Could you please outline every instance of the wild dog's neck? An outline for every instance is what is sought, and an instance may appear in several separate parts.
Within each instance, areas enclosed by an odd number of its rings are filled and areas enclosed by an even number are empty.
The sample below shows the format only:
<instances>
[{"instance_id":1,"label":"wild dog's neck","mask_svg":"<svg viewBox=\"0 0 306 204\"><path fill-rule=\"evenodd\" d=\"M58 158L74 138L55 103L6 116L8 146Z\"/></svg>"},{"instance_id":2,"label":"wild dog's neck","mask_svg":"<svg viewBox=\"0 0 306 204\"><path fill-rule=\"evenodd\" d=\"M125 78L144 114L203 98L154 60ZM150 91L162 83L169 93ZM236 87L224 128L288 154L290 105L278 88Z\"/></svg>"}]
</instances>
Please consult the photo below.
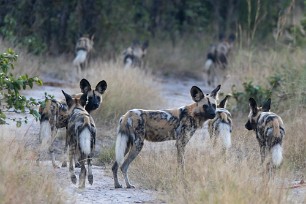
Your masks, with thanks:
<instances>
[{"instance_id":1,"label":"wild dog's neck","mask_svg":"<svg viewBox=\"0 0 306 204\"><path fill-rule=\"evenodd\" d=\"M198 109L197 103L193 103L191 104L181 108L183 110L184 110L186 117L189 117L190 120L193 121L195 127L202 127L204 122L208 119L202 116L204 115L200 113Z\"/></svg>"}]
</instances>

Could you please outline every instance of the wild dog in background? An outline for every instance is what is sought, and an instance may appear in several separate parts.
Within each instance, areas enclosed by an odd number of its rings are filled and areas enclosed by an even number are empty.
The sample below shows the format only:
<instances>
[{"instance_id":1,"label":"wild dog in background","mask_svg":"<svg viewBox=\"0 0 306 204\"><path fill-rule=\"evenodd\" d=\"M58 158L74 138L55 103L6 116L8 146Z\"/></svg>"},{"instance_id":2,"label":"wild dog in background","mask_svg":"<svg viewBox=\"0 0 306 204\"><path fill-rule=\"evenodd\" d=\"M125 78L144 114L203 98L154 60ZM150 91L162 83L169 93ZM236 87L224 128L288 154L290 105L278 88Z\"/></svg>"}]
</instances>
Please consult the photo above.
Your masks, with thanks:
<instances>
[{"instance_id":1,"label":"wild dog in background","mask_svg":"<svg viewBox=\"0 0 306 204\"><path fill-rule=\"evenodd\" d=\"M78 40L75 47L75 51L76 55L73 61L73 65L77 67L77 73L80 77L81 71L82 71L88 67L90 62L90 58L93 50L94 41L94 35L90 37L84 36L78 39Z\"/></svg>"},{"instance_id":2,"label":"wild dog in background","mask_svg":"<svg viewBox=\"0 0 306 204\"><path fill-rule=\"evenodd\" d=\"M72 97L63 91L62 91L65 97L68 108L68 113L67 138L68 143L69 147L69 167L70 175L72 183L76 184L77 180L74 169L74 158L78 156L81 169L79 176L79 188L85 188L85 180L87 172L85 165L85 161L87 160L88 168L88 180L91 185L93 183L92 164L91 162L92 158L93 151L95 147L96 135L96 128L93 119L85 109L84 107L87 102L87 94L85 93L78 99Z\"/></svg>"},{"instance_id":3,"label":"wild dog in background","mask_svg":"<svg viewBox=\"0 0 306 204\"><path fill-rule=\"evenodd\" d=\"M268 100L262 107L258 107L256 102L254 98L250 98L249 101L250 112L249 114L247 123L245 124L245 128L249 130L254 130L256 133L256 137L260 147L261 161L263 164L265 159L267 151L271 152L271 158L273 166L277 167L281 165L283 159L282 152L282 140L285 135L285 131L283 122L281 117L272 112L269 112L271 103L271 99Z\"/></svg>"},{"instance_id":4,"label":"wild dog in background","mask_svg":"<svg viewBox=\"0 0 306 204\"><path fill-rule=\"evenodd\" d=\"M226 95L226 96L220 103L217 107L216 112L216 116L215 118L208 121L208 130L210 137L213 142L213 146L215 147L217 143L218 142L216 141L221 139L223 147L226 154L226 152L231 146L231 142L232 122L231 113L226 109L227 101L230 96L231 95Z\"/></svg>"},{"instance_id":5,"label":"wild dog in background","mask_svg":"<svg viewBox=\"0 0 306 204\"><path fill-rule=\"evenodd\" d=\"M169 140L176 140L177 154L178 163L184 172L184 157L185 147L197 129L202 127L203 123L209 119L213 119L216 114L216 99L221 86L220 84L209 94L205 95L200 88L193 86L190 91L190 93L194 103L178 108L167 110L150 110L134 109L129 111L119 119L118 133L116 143L116 160L112 168L115 188L121 188L117 175L119 166L123 174L127 188L134 188L129 181L127 173L129 165L137 156L141 150L144 144L144 139L153 142L161 142Z\"/></svg>"},{"instance_id":6,"label":"wild dog in background","mask_svg":"<svg viewBox=\"0 0 306 204\"><path fill-rule=\"evenodd\" d=\"M143 68L144 66L144 58L147 52L148 45L149 45L148 41L143 42L142 44L138 41L133 41L132 45L126 49L123 53L124 60L123 58L124 65L124 68L129 68L136 67Z\"/></svg>"},{"instance_id":7,"label":"wild dog in background","mask_svg":"<svg viewBox=\"0 0 306 204\"><path fill-rule=\"evenodd\" d=\"M231 33L227 39L222 35L219 36L219 43L217 44L212 45L209 49L207 54L204 66L204 75L205 79L208 83L208 85L213 86L216 84L220 83L224 80L224 76L226 76L228 61L229 54L233 46L235 39L235 35Z\"/></svg>"},{"instance_id":8,"label":"wild dog in background","mask_svg":"<svg viewBox=\"0 0 306 204\"><path fill-rule=\"evenodd\" d=\"M47 147L49 147L48 150L51 155L53 167L58 168L55 161L55 156L54 152L55 150L54 141L55 141L58 129L61 128L67 127L69 115L68 114L68 107L65 101L60 101L54 99L50 100L46 100L45 106L39 106L39 112L41 117L40 120L40 127L39 140L41 144L40 151L41 152ZM102 102L102 95L105 91L107 87L106 81L102 80L96 85L95 90L92 90L90 83L85 79L80 80L80 88L82 93L73 95L72 97L78 99L82 96L81 95L86 93L88 98L88 102L85 106L85 110L89 113L99 108L99 107ZM65 148L64 152L66 152L67 146L67 140L66 142ZM62 166L67 166L66 162L64 161Z\"/></svg>"}]
</instances>

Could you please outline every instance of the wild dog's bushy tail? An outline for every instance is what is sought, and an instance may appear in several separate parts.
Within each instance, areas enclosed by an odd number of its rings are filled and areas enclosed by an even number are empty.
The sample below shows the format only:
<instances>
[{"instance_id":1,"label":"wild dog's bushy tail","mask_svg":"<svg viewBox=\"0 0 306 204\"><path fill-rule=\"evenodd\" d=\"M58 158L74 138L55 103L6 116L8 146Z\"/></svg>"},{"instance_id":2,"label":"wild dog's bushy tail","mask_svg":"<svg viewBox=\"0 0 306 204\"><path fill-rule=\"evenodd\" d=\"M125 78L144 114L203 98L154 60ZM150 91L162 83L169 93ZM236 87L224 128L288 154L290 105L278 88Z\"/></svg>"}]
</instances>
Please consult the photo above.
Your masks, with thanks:
<instances>
[{"instance_id":1,"label":"wild dog's bushy tail","mask_svg":"<svg viewBox=\"0 0 306 204\"><path fill-rule=\"evenodd\" d=\"M205 72L209 71L211 66L212 66L213 62L211 59L207 59L205 62L204 69L204 71L207 71Z\"/></svg>"},{"instance_id":2,"label":"wild dog's bushy tail","mask_svg":"<svg viewBox=\"0 0 306 204\"><path fill-rule=\"evenodd\" d=\"M51 136L51 126L49 120L50 114L51 102L50 100L46 100L45 104L40 106L39 108L40 120L40 125L39 140L42 145L40 146L44 146L47 145L48 140L50 140Z\"/></svg>"},{"instance_id":3,"label":"wild dog's bushy tail","mask_svg":"<svg viewBox=\"0 0 306 204\"><path fill-rule=\"evenodd\" d=\"M73 61L73 65L77 66L80 65L80 64L85 62L87 55L87 51L83 50L78 50L75 58Z\"/></svg>"},{"instance_id":4,"label":"wild dog's bushy tail","mask_svg":"<svg viewBox=\"0 0 306 204\"><path fill-rule=\"evenodd\" d=\"M272 161L273 165L277 166L276 167L280 166L280 165L282 162L283 157L282 154L282 147L280 143L276 144L272 147L271 151L272 153Z\"/></svg>"},{"instance_id":5,"label":"wild dog's bushy tail","mask_svg":"<svg viewBox=\"0 0 306 204\"><path fill-rule=\"evenodd\" d=\"M280 129L280 125L278 120L276 119L274 119L272 123L273 127L273 145L271 149L272 155L272 162L277 168L281 163L283 158L282 153L282 148L281 143L282 139Z\"/></svg>"},{"instance_id":6,"label":"wild dog's bushy tail","mask_svg":"<svg viewBox=\"0 0 306 204\"><path fill-rule=\"evenodd\" d=\"M84 154L89 155L91 152L91 133L89 129L90 128L86 126L86 127L82 129L79 135L79 142L81 150Z\"/></svg>"},{"instance_id":7,"label":"wild dog's bushy tail","mask_svg":"<svg viewBox=\"0 0 306 204\"><path fill-rule=\"evenodd\" d=\"M118 131L117 131L118 133L116 141L116 145L115 149L116 155L116 160L119 165L122 165L124 158L125 154L128 144L129 136L122 132L120 126L121 128L122 122L122 118L120 118L119 122Z\"/></svg>"},{"instance_id":8,"label":"wild dog's bushy tail","mask_svg":"<svg viewBox=\"0 0 306 204\"><path fill-rule=\"evenodd\" d=\"M229 124L228 123L220 122L219 127L219 133L223 143L224 147L224 148L229 149L231 146L231 128Z\"/></svg>"},{"instance_id":9,"label":"wild dog's bushy tail","mask_svg":"<svg viewBox=\"0 0 306 204\"><path fill-rule=\"evenodd\" d=\"M41 143L41 147L44 149L46 146L47 148L48 142L51 138L51 127L49 121L50 120L44 120L40 122L40 126L39 141Z\"/></svg>"}]
</instances>

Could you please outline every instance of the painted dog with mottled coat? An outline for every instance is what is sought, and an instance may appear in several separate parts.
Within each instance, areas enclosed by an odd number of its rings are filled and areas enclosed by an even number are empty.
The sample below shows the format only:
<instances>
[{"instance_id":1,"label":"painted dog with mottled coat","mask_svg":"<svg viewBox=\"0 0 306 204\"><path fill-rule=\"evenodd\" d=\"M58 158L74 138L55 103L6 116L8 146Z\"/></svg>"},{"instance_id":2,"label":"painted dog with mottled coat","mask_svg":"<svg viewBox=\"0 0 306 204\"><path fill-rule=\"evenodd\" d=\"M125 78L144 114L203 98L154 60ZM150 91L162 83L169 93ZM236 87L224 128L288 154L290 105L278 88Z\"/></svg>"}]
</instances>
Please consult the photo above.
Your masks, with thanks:
<instances>
[{"instance_id":1,"label":"painted dog with mottled coat","mask_svg":"<svg viewBox=\"0 0 306 204\"><path fill-rule=\"evenodd\" d=\"M231 95L227 95L219 104L217 107L216 112L216 116L215 118L208 121L208 130L210 137L213 142L213 146L215 147L218 139L222 140L223 147L226 152L231 146L231 142L232 122L231 113L226 109L227 101L230 96Z\"/></svg>"},{"instance_id":2,"label":"painted dog with mottled coat","mask_svg":"<svg viewBox=\"0 0 306 204\"><path fill-rule=\"evenodd\" d=\"M265 159L267 151L271 152L271 158L273 166L277 167L281 165L283 159L282 152L282 141L285 135L285 130L283 122L280 116L270 111L271 99L264 103L263 107L258 107L256 102L254 98L250 98L249 101L250 112L249 114L247 123L245 124L245 128L249 130L254 130L256 133L256 137L260 147L261 161L263 163Z\"/></svg>"},{"instance_id":3,"label":"painted dog with mottled coat","mask_svg":"<svg viewBox=\"0 0 306 204\"><path fill-rule=\"evenodd\" d=\"M78 156L81 169L79 176L79 188L85 188L85 179L87 172L85 165L85 161L87 161L88 167L88 180L91 185L93 183L92 164L91 162L96 139L96 129L95 124L93 119L85 109L84 107L87 102L87 95L86 93L81 96L80 99L73 98L68 94L62 91L65 97L68 108L68 112L69 116L67 128L67 140L69 148L69 170L72 183L76 184L77 180L74 169L74 158Z\"/></svg>"},{"instance_id":4,"label":"painted dog with mottled coat","mask_svg":"<svg viewBox=\"0 0 306 204\"><path fill-rule=\"evenodd\" d=\"M135 40L130 47L127 48L123 53L123 59L124 67L125 69L138 67L139 68L144 68L144 59L147 53L148 45L149 47L149 42L147 41L143 42L142 44L138 41Z\"/></svg>"},{"instance_id":5,"label":"painted dog with mottled coat","mask_svg":"<svg viewBox=\"0 0 306 204\"><path fill-rule=\"evenodd\" d=\"M167 110L150 110L134 109L129 111L121 117L119 121L118 132L116 143L116 160L112 168L115 188L121 188L117 175L119 166L123 174L127 188L134 188L134 186L130 184L127 173L129 165L137 156L141 150L144 144L144 139L153 142L159 142L171 140L176 140L177 154L178 163L184 173L184 157L185 147L197 129L201 128L204 122L215 117L216 113L216 104L217 96L221 86L220 84L209 94L204 94L201 89L195 86L191 88L190 93L194 103L178 108Z\"/></svg>"},{"instance_id":6,"label":"painted dog with mottled coat","mask_svg":"<svg viewBox=\"0 0 306 204\"><path fill-rule=\"evenodd\" d=\"M55 161L55 153L54 155L55 148L54 144L58 130L59 128L63 128L67 127L68 121L68 107L65 101L58 100L52 99L47 99L44 105L39 106L40 120L40 127L39 140L41 144L40 147L42 152L48 145L49 152L51 155L52 163L54 168L59 168ZM80 80L80 88L82 93L72 95L72 97L78 99L85 93L87 94L88 100L85 106L85 110L89 113L99 108L102 101L102 96L107 88L107 83L103 80L99 82L96 86L94 90L91 87L90 83L85 79ZM65 160L61 166L67 166L66 162ZM67 140L64 151L65 153L67 149Z\"/></svg>"}]
</instances>

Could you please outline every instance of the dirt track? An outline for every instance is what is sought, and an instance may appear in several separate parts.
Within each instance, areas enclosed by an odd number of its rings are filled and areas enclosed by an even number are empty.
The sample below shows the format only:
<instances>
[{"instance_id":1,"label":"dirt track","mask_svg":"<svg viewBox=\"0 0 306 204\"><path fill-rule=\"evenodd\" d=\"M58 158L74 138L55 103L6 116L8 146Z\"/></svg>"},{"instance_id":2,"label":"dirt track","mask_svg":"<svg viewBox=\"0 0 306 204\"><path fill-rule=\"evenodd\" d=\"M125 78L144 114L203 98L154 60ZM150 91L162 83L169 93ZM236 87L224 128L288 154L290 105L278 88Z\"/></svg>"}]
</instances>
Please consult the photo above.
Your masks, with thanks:
<instances>
[{"instance_id":1,"label":"dirt track","mask_svg":"<svg viewBox=\"0 0 306 204\"><path fill-rule=\"evenodd\" d=\"M63 189L63 190L68 197L67 203L104 203L164 203L159 197L158 193L155 191L139 188L133 189L128 189L124 188L120 189L114 189L113 184L113 179L108 175L111 175L111 169L97 166L93 166L94 183L91 187L87 181L85 190L80 190L77 186L71 183L69 176L68 168L53 169L50 161L46 161L41 164L55 174L58 181L58 187ZM158 83L162 83L162 93L169 103L166 108L180 107L192 102L189 93L191 86L196 85L202 88L205 93L209 93L211 89L203 86L205 85L200 82L189 79L184 80L169 79L165 80L158 80ZM17 129L12 124L11 129L17 135L25 135L26 146L34 148L38 146L38 141L39 123L31 119L29 123L21 128ZM49 93L54 94L56 98L62 98L61 93L61 87L46 86L36 88L35 90L25 91L24 94L32 97L42 99L46 90ZM306 192L304 188L291 189L289 198L293 203L297 203L305 197ZM190 142L192 145L196 144L194 137ZM66 91L73 91L71 88ZM76 169L77 176L79 169ZM195 134L195 138L200 139Z\"/></svg>"}]
</instances>

